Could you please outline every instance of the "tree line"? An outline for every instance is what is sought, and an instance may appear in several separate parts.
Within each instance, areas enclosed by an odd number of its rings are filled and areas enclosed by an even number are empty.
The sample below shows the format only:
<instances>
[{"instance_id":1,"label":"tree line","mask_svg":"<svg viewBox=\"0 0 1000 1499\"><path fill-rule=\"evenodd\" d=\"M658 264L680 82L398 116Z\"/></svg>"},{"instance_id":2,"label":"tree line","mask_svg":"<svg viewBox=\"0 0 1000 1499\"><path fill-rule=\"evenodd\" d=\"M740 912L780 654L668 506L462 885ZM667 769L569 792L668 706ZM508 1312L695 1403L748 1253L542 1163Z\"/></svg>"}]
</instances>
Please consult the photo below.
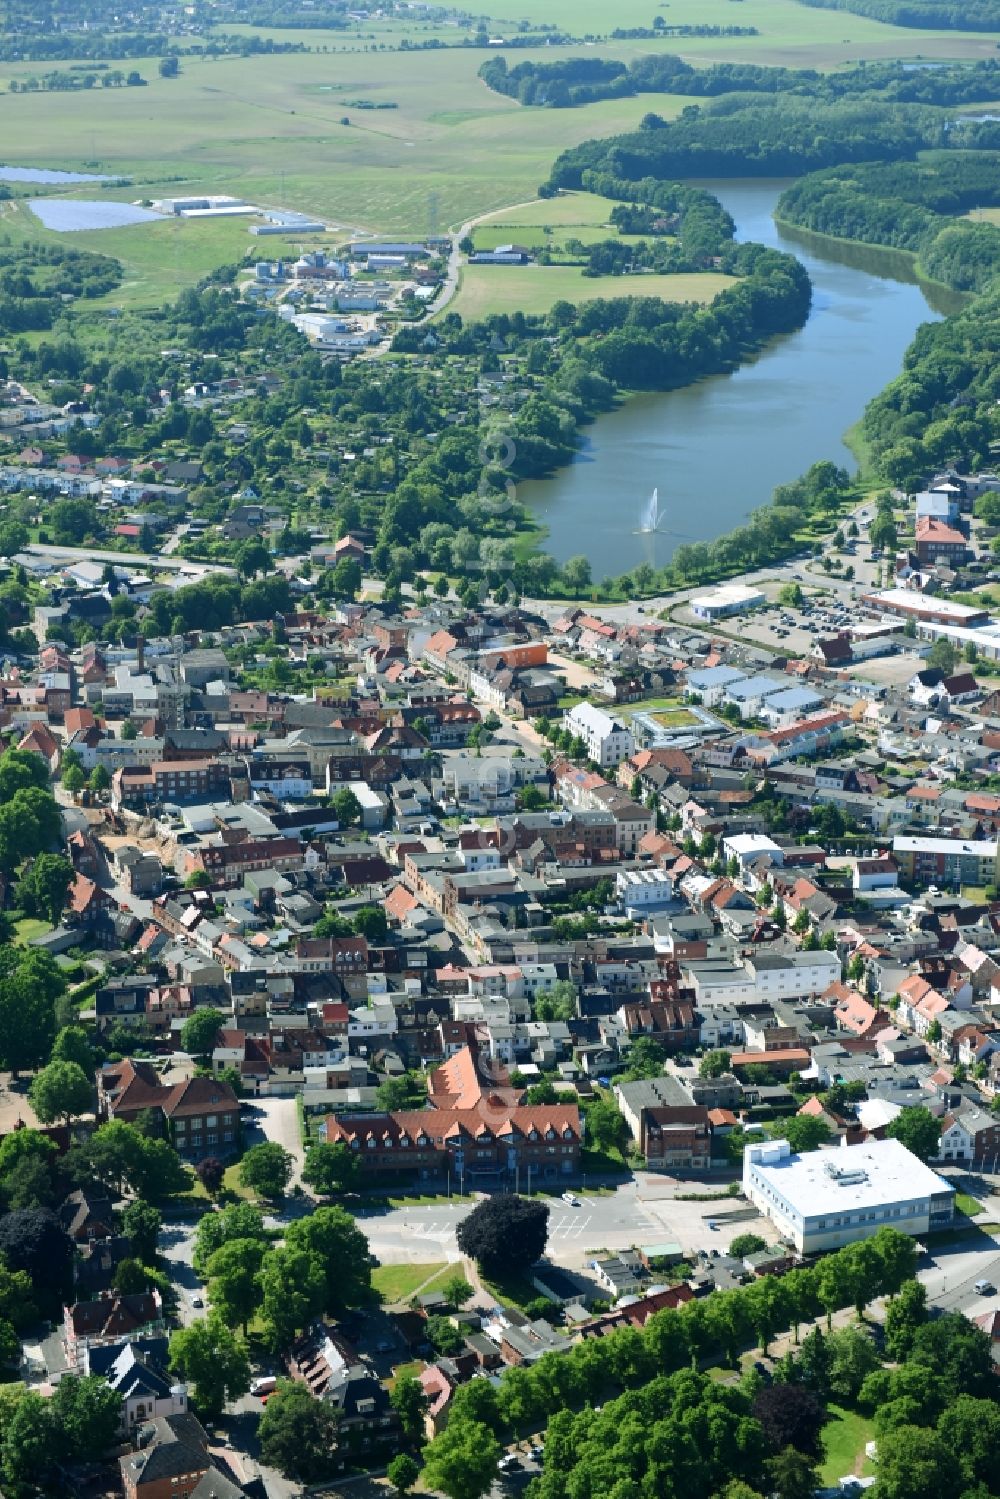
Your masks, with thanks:
<instances>
[{"instance_id":1,"label":"tree line","mask_svg":"<svg viewBox=\"0 0 1000 1499\"><path fill-rule=\"evenodd\" d=\"M1000 81L1000 64L990 58L974 64L951 64L931 69L909 68L899 62L865 63L833 73L743 62L719 63L696 67L673 54L652 54L628 62L577 56L548 63L525 61L510 67L501 54L483 63L478 74L490 88L527 106L570 108L607 98L626 97L648 92L709 98L729 94L795 95L814 102L830 102L866 96L883 103L918 103L951 107L995 99Z\"/></svg>"},{"instance_id":2,"label":"tree line","mask_svg":"<svg viewBox=\"0 0 1000 1499\"><path fill-rule=\"evenodd\" d=\"M964 31L1000 31L1000 4L995 0L799 0L804 4L819 8L848 11L886 24L918 29L950 29Z\"/></svg>"}]
</instances>

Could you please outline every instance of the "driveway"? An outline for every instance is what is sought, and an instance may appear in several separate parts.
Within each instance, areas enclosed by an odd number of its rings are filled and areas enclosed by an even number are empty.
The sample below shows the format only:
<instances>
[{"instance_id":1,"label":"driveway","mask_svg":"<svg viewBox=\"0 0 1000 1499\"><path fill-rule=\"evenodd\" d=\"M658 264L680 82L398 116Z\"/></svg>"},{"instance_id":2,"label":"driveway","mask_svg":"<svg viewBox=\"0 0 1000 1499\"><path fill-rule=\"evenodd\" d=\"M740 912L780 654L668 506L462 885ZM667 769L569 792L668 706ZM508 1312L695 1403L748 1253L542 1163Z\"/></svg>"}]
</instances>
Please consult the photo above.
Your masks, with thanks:
<instances>
[{"instance_id":1,"label":"driveway","mask_svg":"<svg viewBox=\"0 0 1000 1499\"><path fill-rule=\"evenodd\" d=\"M253 1099L254 1114L249 1125L251 1133L255 1126L266 1140L281 1145L292 1157L294 1165L290 1186L300 1183L304 1159L304 1152L300 1135L297 1110L294 1098Z\"/></svg>"}]
</instances>

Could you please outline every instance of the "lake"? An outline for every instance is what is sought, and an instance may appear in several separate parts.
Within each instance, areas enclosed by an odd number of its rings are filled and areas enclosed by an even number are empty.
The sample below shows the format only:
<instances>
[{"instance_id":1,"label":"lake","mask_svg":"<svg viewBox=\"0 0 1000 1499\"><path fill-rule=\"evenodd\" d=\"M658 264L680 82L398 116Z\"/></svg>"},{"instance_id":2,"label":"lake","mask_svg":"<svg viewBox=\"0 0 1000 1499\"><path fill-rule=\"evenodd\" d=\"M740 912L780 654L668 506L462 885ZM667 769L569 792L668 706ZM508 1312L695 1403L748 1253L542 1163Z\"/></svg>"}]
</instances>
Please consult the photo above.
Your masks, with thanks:
<instances>
[{"instance_id":1,"label":"lake","mask_svg":"<svg viewBox=\"0 0 1000 1499\"><path fill-rule=\"evenodd\" d=\"M662 567L680 543L711 539L743 523L753 509L769 501L774 487L794 479L819 459L829 459L854 471L856 463L842 436L860 417L866 403L900 372L903 356L919 325L953 309L954 299L936 296L915 283L907 256L777 228L772 215L785 181L703 182L722 202L737 224L737 238L789 250L806 266L813 284L812 309L802 330L777 339L737 372L712 377L675 392L637 394L584 430L582 446L572 463L549 479L519 484L518 494L550 532L542 546L560 561L585 553L597 579L621 573L644 561ZM659 490L660 530L654 535L635 534L653 487Z\"/></svg>"},{"instance_id":2,"label":"lake","mask_svg":"<svg viewBox=\"0 0 1000 1499\"><path fill-rule=\"evenodd\" d=\"M80 200L38 197L29 200L29 207L47 229L64 232L118 228L163 219L161 215L129 203L110 200Z\"/></svg>"},{"instance_id":3,"label":"lake","mask_svg":"<svg viewBox=\"0 0 1000 1499\"><path fill-rule=\"evenodd\" d=\"M0 165L0 181L52 185L64 185L116 180L111 177L100 174L91 174L36 168L23 168Z\"/></svg>"}]
</instances>

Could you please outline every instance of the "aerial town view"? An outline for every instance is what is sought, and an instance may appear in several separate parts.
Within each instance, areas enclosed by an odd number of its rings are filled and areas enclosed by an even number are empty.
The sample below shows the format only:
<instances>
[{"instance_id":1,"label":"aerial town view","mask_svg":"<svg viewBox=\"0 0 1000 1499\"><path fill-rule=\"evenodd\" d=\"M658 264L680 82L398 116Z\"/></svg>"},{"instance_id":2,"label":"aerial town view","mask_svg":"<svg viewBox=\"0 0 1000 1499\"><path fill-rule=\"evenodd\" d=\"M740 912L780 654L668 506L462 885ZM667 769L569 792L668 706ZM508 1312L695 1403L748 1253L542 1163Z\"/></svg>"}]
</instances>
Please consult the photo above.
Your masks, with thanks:
<instances>
[{"instance_id":1,"label":"aerial town view","mask_svg":"<svg viewBox=\"0 0 1000 1499\"><path fill-rule=\"evenodd\" d=\"M1000 0L486 0L486 11L435 0L0 0L0 1499L859 1499L989 1499L1000 1494Z\"/></svg>"}]
</instances>

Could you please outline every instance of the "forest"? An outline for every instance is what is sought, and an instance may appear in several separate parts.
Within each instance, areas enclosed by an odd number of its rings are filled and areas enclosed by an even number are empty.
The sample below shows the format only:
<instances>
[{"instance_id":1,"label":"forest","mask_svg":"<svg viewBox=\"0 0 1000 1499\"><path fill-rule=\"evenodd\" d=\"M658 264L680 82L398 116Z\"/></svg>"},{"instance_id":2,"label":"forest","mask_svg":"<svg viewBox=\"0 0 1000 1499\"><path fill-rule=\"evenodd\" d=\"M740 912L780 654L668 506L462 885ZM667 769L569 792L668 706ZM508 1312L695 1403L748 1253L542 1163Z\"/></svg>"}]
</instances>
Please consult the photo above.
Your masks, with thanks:
<instances>
[{"instance_id":1,"label":"forest","mask_svg":"<svg viewBox=\"0 0 1000 1499\"><path fill-rule=\"evenodd\" d=\"M30 242L0 243L0 335L48 329L62 310L62 297L73 296L89 299L105 295L121 283L122 275L120 262L108 256Z\"/></svg>"},{"instance_id":2,"label":"forest","mask_svg":"<svg viewBox=\"0 0 1000 1499\"><path fill-rule=\"evenodd\" d=\"M633 181L651 177L668 180L704 177L798 176L820 168L850 162L914 159L919 151L934 147L984 149L1000 146L1000 123L974 122L953 127L943 110L915 104L883 104L871 99L819 103L790 94L766 98L737 94L719 98L704 106L689 106L669 124L656 115L647 115L640 130L615 137L584 142L561 153L542 192L549 195L560 188L579 188L588 169Z\"/></svg>"},{"instance_id":3,"label":"forest","mask_svg":"<svg viewBox=\"0 0 1000 1499\"><path fill-rule=\"evenodd\" d=\"M1000 285L995 283L957 314L939 323L923 325L906 354L902 373L870 402L863 419L863 434L876 469L891 484L913 489L925 474L952 460L973 471L988 464L996 432L995 413L1000 391Z\"/></svg>"},{"instance_id":4,"label":"forest","mask_svg":"<svg viewBox=\"0 0 1000 1499\"><path fill-rule=\"evenodd\" d=\"M1000 63L990 58L973 64L959 63L928 68L913 68L897 62L868 63L824 75L812 69L796 69L742 62L695 67L674 54L649 54L630 63L589 57L571 57L549 63L523 62L509 67L504 56L494 56L482 64L478 74L490 88L527 106L558 108L576 107L602 98L623 97L649 92L711 98L729 94L795 94L803 98L827 102L869 96L881 103L920 103L950 108L995 99L1000 91Z\"/></svg>"},{"instance_id":5,"label":"forest","mask_svg":"<svg viewBox=\"0 0 1000 1499\"><path fill-rule=\"evenodd\" d=\"M799 0L803 4L824 9L843 10L891 25L922 29L950 29L964 31L1000 31L1000 3L996 0Z\"/></svg>"},{"instance_id":6,"label":"forest","mask_svg":"<svg viewBox=\"0 0 1000 1499\"><path fill-rule=\"evenodd\" d=\"M983 291L1000 271L1000 228L986 222L973 222L960 216L970 208L1000 205L1000 157L994 153L971 154L939 155L918 163L883 163L835 168L806 176L783 193L776 212L779 219L795 226L856 241L909 251L917 257L917 269L923 276L961 292Z\"/></svg>"}]
</instances>

